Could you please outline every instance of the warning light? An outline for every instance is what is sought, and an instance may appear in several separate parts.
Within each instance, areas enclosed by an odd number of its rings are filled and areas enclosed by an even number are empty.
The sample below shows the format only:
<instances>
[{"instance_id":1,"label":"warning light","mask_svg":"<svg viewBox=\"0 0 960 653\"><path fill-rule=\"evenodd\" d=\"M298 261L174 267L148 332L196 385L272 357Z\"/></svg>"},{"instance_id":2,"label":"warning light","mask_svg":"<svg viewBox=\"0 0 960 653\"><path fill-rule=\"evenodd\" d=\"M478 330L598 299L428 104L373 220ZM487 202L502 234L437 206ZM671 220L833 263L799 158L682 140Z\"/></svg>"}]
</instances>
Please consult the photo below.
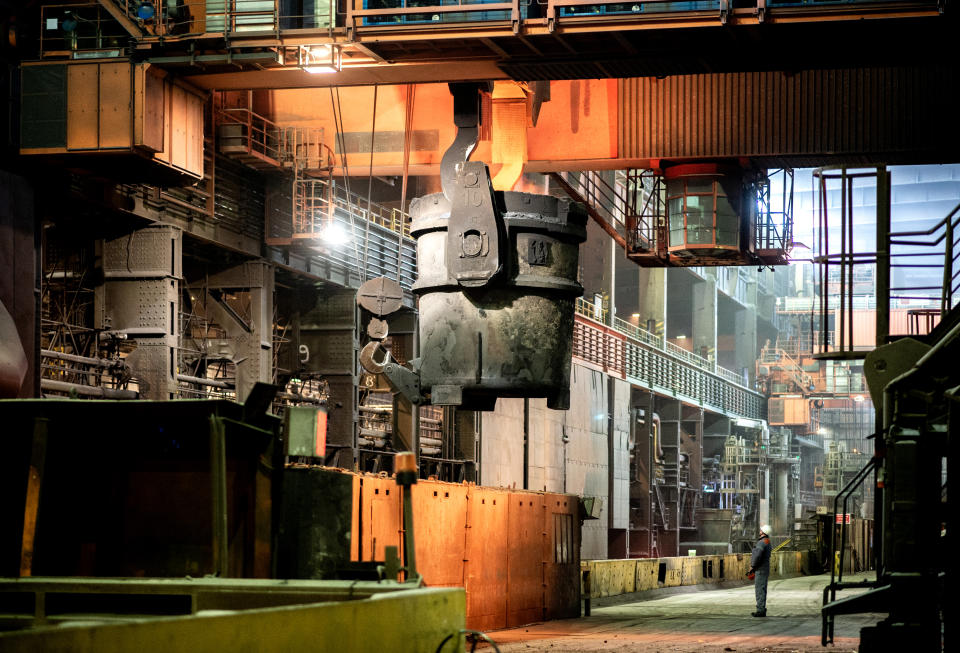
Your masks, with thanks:
<instances>
[{"instance_id":1,"label":"warning light","mask_svg":"<svg viewBox=\"0 0 960 653\"><path fill-rule=\"evenodd\" d=\"M316 411L315 444L315 456L322 458L326 456L327 430L327 416L326 411L321 409Z\"/></svg>"}]
</instances>

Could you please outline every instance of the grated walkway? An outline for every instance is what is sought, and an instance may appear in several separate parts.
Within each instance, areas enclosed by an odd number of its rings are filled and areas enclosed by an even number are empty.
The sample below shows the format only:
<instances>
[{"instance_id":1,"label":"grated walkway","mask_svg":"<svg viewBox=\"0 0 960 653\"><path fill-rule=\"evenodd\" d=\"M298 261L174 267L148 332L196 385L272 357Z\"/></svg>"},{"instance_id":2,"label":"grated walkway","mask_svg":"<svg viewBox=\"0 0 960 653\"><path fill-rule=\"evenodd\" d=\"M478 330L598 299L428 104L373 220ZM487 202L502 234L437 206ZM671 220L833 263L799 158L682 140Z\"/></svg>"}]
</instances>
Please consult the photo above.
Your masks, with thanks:
<instances>
[{"instance_id":1,"label":"grated walkway","mask_svg":"<svg viewBox=\"0 0 960 653\"><path fill-rule=\"evenodd\" d=\"M542 651L557 653L587 651L608 651L650 653L728 653L854 652L858 648L860 627L877 623L883 615L855 615L838 617L835 628L835 645L824 649L820 645L822 589L829 581L829 575L771 580L768 589L767 618L754 618L749 614L755 609L753 584L718 589L714 587L682 588L678 591L660 590L629 596L595 601L591 617L548 622L488 633L504 653ZM843 580L861 580L875 577L871 574L855 574ZM850 596L861 590L849 590L839 596Z\"/></svg>"}]
</instances>

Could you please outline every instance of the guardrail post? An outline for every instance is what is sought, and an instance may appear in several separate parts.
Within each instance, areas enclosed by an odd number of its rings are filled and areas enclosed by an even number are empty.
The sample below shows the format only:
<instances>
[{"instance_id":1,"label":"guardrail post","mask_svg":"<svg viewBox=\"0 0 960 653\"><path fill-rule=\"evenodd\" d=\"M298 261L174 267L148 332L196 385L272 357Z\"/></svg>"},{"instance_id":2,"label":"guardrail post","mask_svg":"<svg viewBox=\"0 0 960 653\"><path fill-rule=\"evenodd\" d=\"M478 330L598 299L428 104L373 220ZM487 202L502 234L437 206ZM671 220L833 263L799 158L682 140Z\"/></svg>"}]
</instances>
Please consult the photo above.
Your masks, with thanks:
<instances>
[{"instance_id":1,"label":"guardrail post","mask_svg":"<svg viewBox=\"0 0 960 653\"><path fill-rule=\"evenodd\" d=\"M946 313L950 311L952 304L952 296L953 274L952 270L954 237L953 220L953 216L948 216L945 226L945 254L943 284L941 303L941 319Z\"/></svg>"},{"instance_id":2,"label":"guardrail post","mask_svg":"<svg viewBox=\"0 0 960 653\"><path fill-rule=\"evenodd\" d=\"M346 8L347 8L345 21L346 37L348 41L354 41L354 31L355 27L354 20L355 20L354 13L354 2L359 0L346 0Z\"/></svg>"},{"instance_id":3,"label":"guardrail post","mask_svg":"<svg viewBox=\"0 0 960 653\"><path fill-rule=\"evenodd\" d=\"M582 569L582 581L584 597L584 616L587 617L591 616L591 598L592 588L591 575L589 569Z\"/></svg>"}]
</instances>

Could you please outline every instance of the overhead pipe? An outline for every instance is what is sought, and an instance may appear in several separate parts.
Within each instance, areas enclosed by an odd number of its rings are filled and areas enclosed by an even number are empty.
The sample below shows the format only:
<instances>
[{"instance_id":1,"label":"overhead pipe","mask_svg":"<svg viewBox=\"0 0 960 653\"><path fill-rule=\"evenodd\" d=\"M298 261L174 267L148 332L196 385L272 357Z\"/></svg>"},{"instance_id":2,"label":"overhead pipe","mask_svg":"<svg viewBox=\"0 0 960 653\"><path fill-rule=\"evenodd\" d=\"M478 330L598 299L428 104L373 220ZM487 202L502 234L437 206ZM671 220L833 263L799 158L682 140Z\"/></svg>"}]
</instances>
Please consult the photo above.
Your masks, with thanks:
<instances>
[{"instance_id":1,"label":"overhead pipe","mask_svg":"<svg viewBox=\"0 0 960 653\"><path fill-rule=\"evenodd\" d=\"M651 421L652 423L651 430L654 440L654 463L662 463L663 453L661 439L661 421L659 415L653 412Z\"/></svg>"},{"instance_id":2,"label":"overhead pipe","mask_svg":"<svg viewBox=\"0 0 960 653\"><path fill-rule=\"evenodd\" d=\"M77 395L107 399L129 400L138 398L138 392L133 390L108 388L101 386L91 386L48 379L41 379L41 389L51 391L68 393L74 390Z\"/></svg>"},{"instance_id":3,"label":"overhead pipe","mask_svg":"<svg viewBox=\"0 0 960 653\"><path fill-rule=\"evenodd\" d=\"M117 361L108 359L89 357L43 349L40 353L42 357L88 365L92 365L103 368L111 368Z\"/></svg>"},{"instance_id":4,"label":"overhead pipe","mask_svg":"<svg viewBox=\"0 0 960 653\"><path fill-rule=\"evenodd\" d=\"M221 380L204 378L181 374L176 374L176 380L180 381L223 389L234 389L233 385Z\"/></svg>"}]
</instances>

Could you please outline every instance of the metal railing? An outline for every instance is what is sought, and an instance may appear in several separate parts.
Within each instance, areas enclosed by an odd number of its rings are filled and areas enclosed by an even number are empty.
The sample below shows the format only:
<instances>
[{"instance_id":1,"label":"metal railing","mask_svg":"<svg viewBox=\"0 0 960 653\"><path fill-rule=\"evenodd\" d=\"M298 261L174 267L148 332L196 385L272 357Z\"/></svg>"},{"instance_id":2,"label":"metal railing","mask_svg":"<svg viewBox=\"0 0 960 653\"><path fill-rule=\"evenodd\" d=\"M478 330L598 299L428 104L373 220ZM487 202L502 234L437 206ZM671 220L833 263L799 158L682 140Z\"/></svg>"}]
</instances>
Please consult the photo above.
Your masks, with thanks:
<instances>
[{"instance_id":1,"label":"metal railing","mask_svg":"<svg viewBox=\"0 0 960 653\"><path fill-rule=\"evenodd\" d=\"M628 199L624 193L624 189L611 186L600 172L561 172L557 174L563 178L566 183L577 190L590 204L597 211L612 224L616 225L618 229L622 229L626 221L626 208L628 204Z\"/></svg>"},{"instance_id":2,"label":"metal railing","mask_svg":"<svg viewBox=\"0 0 960 653\"><path fill-rule=\"evenodd\" d=\"M234 148L242 148L243 152L265 158L278 167L282 164L284 156L283 152L281 130L275 123L246 108L223 108L217 112L217 123L220 134L220 151L227 154L234 153ZM239 127L240 134L236 134L227 128L232 126Z\"/></svg>"},{"instance_id":3,"label":"metal railing","mask_svg":"<svg viewBox=\"0 0 960 653\"><path fill-rule=\"evenodd\" d=\"M892 302L899 302L919 302L939 305L941 316L952 310L960 285L957 268L959 256L957 231L960 226L960 205L955 206L946 216L925 230L895 232L890 229L890 172L883 166L873 169L823 168L814 171L818 219L817 240L813 262L818 264L820 334L833 330L837 335L834 351L846 355L855 354L855 294L872 276L863 270L873 270L877 310L876 323L878 342L889 337ZM876 219L880 229L874 251L856 251L854 236L854 199L856 192L875 189L876 197ZM839 195L839 211L831 204L830 195ZM839 309L834 316L830 316L837 295ZM829 327L832 318L836 327ZM835 228L839 218L839 232Z\"/></svg>"},{"instance_id":4,"label":"metal railing","mask_svg":"<svg viewBox=\"0 0 960 653\"><path fill-rule=\"evenodd\" d=\"M291 242L299 242L313 250L319 259L334 266L346 275L361 283L368 278L384 276L397 280L408 291L417 276L416 247L410 235L410 218L400 210L368 201L334 180L312 179L295 179Z\"/></svg>"},{"instance_id":5,"label":"metal railing","mask_svg":"<svg viewBox=\"0 0 960 653\"><path fill-rule=\"evenodd\" d=\"M281 14L279 0L100 0L118 8L130 23L149 35L168 37L182 35L255 32L276 32L280 25ZM328 27L333 24L328 20L324 23L323 17L329 17L332 10L328 4L327 11L318 11L309 27Z\"/></svg>"},{"instance_id":6,"label":"metal railing","mask_svg":"<svg viewBox=\"0 0 960 653\"><path fill-rule=\"evenodd\" d=\"M942 283L934 286L895 286L890 288L893 297L904 299L931 299L939 294L941 316L946 314L957 303L955 298L960 290L960 267L958 261L960 250L957 234L960 229L960 203L950 213L927 230L904 232L891 232L889 241L891 248L898 247L910 248L905 252L891 252L891 268L928 269L942 269ZM914 262L918 259L934 259L935 262ZM905 293L923 293L919 295L901 295ZM910 262L900 262L906 258L910 258Z\"/></svg>"},{"instance_id":7,"label":"metal railing","mask_svg":"<svg viewBox=\"0 0 960 653\"><path fill-rule=\"evenodd\" d=\"M760 359L763 364L775 365L787 373L798 387L807 388L812 382L810 375L805 372L800 364L786 351L778 347L773 347L765 346L761 351Z\"/></svg>"},{"instance_id":8,"label":"metal railing","mask_svg":"<svg viewBox=\"0 0 960 653\"><path fill-rule=\"evenodd\" d=\"M638 326L614 316L612 326L607 327L617 332L694 366L700 369L717 375L730 382L742 387L749 387L745 384L743 376L716 364L716 362L688 351L668 341L663 337L650 332ZM595 304L583 298L577 298L575 306L576 313L590 320L603 324L607 323L607 309L598 308Z\"/></svg>"},{"instance_id":9,"label":"metal railing","mask_svg":"<svg viewBox=\"0 0 960 653\"><path fill-rule=\"evenodd\" d=\"M526 18L528 3L516 0L508 0L504 2L496 2L481 0L475 2L459 0L454 3L447 4L409 3L405 0L395 0L394 7L369 8L364 0L347 0L346 26L348 33L359 26L368 28L424 25L431 26L447 23L481 22L488 23L497 21L507 23L517 30L521 18Z\"/></svg>"},{"instance_id":10,"label":"metal railing","mask_svg":"<svg viewBox=\"0 0 960 653\"><path fill-rule=\"evenodd\" d=\"M104 6L78 3L76 4L45 4L40 7L39 49L41 57L68 57L77 59L91 57L99 58L108 57L118 57L124 54L129 34L123 27L117 23Z\"/></svg>"},{"instance_id":11,"label":"metal railing","mask_svg":"<svg viewBox=\"0 0 960 653\"><path fill-rule=\"evenodd\" d=\"M395 233L405 239L411 239L410 230L411 219L407 214L397 208L389 207L370 201L333 179L313 179L307 178L295 180L293 220L294 234L305 235L315 235L320 233L329 221L331 215L338 209L347 214L348 218L377 225Z\"/></svg>"},{"instance_id":12,"label":"metal railing","mask_svg":"<svg viewBox=\"0 0 960 653\"><path fill-rule=\"evenodd\" d=\"M279 125L247 108L220 108L216 114L220 142L219 147L221 152L228 155L248 155L261 158L265 163L279 167L289 167L299 171L310 170L315 171L332 169L334 162L333 150L323 142L323 128L309 128Z\"/></svg>"},{"instance_id":13,"label":"metal railing","mask_svg":"<svg viewBox=\"0 0 960 653\"><path fill-rule=\"evenodd\" d=\"M632 169L626 173L627 199L626 216L627 254L654 253L664 257L666 250L666 224L667 216L665 200L665 187L662 176L655 171L646 169Z\"/></svg>"},{"instance_id":14,"label":"metal railing","mask_svg":"<svg viewBox=\"0 0 960 653\"><path fill-rule=\"evenodd\" d=\"M168 41L214 35L256 35L314 31L330 38L334 30L346 29L348 40L355 30L374 31L393 30L414 32L452 25L487 26L517 33L528 20L555 30L564 22L593 22L641 20L659 23L672 14L688 23L694 20L708 26L725 22L732 5L729 0L695 0L691 2L674 2L670 0L650 0L640 3L617 0L457 0L454 4L436 0L417 6L407 0L389 0L376 6L368 0L348 0L342 4L331 0L313 3L314 10L295 9L276 0L99 0L117 19L130 36L140 39ZM799 11L816 11L825 4L837 12L842 5L879 3L883 0L823 0L812 4L804 0L758 0L747 8L762 21L764 14L785 10L795 14ZM937 1L895 3L900 9L940 11Z\"/></svg>"},{"instance_id":15,"label":"metal railing","mask_svg":"<svg viewBox=\"0 0 960 653\"><path fill-rule=\"evenodd\" d=\"M822 605L825 607L830 603L836 602L836 592L842 589L864 587L874 587L877 582L871 581L848 583L843 583L843 567L846 545L846 526L845 519L841 518L838 530L834 524L830 555L831 567L831 576L830 583L824 588ZM870 476L878 467L880 462L879 458L873 457L843 488L834 499L834 523L837 515L847 515L847 502L853 494ZM822 620L821 643L824 647L834 639L834 614L822 609ZM838 512L842 501L842 511ZM832 562L837 558L837 563Z\"/></svg>"},{"instance_id":16,"label":"metal railing","mask_svg":"<svg viewBox=\"0 0 960 653\"><path fill-rule=\"evenodd\" d=\"M598 316L604 316L604 312L588 301L578 298L573 333L573 356L584 363L611 375L641 386L668 391L673 395L723 413L755 419L766 419L766 401L763 395L750 389L743 377L708 360L680 349L669 348L663 338L614 317L612 326L604 323Z\"/></svg>"},{"instance_id":17,"label":"metal railing","mask_svg":"<svg viewBox=\"0 0 960 653\"><path fill-rule=\"evenodd\" d=\"M684 349L671 342L667 341L664 348L667 352L672 354L678 358L708 371L715 371L715 367L712 361L695 354Z\"/></svg>"},{"instance_id":18,"label":"metal railing","mask_svg":"<svg viewBox=\"0 0 960 653\"><path fill-rule=\"evenodd\" d=\"M793 169L783 168L766 173L757 184L757 199L758 215L755 230L755 246L758 251L768 250L791 251L793 243L793 184L794 180ZM778 197L771 191L771 180L782 177L778 185L781 191Z\"/></svg>"}]
</instances>

